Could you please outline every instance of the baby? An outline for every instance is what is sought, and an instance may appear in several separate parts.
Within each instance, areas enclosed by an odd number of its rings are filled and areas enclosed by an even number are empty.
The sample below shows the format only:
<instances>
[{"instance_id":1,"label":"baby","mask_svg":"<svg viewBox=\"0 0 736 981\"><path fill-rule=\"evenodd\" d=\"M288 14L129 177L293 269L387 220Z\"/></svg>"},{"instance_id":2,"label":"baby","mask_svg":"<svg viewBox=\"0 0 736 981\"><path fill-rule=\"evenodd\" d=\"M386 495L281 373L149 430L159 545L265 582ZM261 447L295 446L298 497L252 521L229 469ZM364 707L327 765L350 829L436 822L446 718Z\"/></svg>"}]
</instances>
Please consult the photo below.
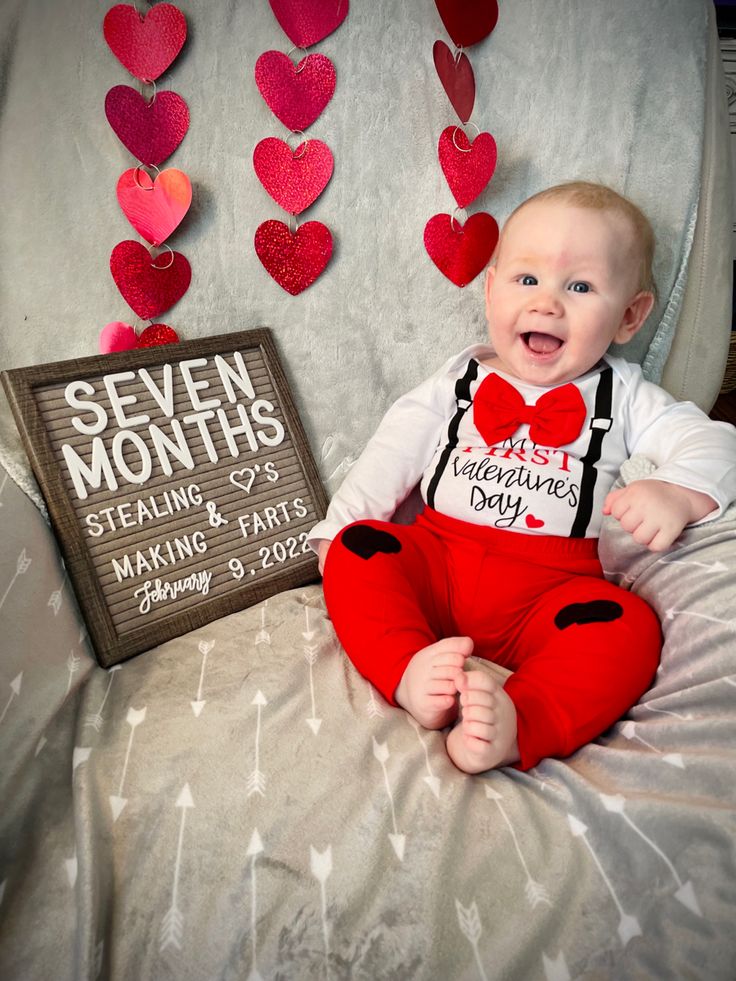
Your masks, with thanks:
<instances>
[{"instance_id":1,"label":"baby","mask_svg":"<svg viewBox=\"0 0 736 981\"><path fill-rule=\"evenodd\" d=\"M602 185L579 182L550 188L526 201L508 218L486 277L485 295L490 344L469 347L392 406L329 506L327 517L310 532L310 544L319 554L327 606L339 639L356 667L393 704L402 706L426 729L450 728L446 750L456 766L470 774L509 764L525 771L547 756L565 757L612 726L650 686L659 662L662 635L656 615L641 598L605 580L596 553L602 515L612 515L636 542L656 552L669 548L686 526L717 517L736 496L736 431L643 379L641 368L606 353L611 342L625 343L642 327L654 304L652 266L654 239L649 222L634 204ZM622 463L633 453L645 454L657 467L651 476L611 491ZM411 526L389 522L396 510L419 483L425 507ZM512 671L503 685L485 671L464 668L471 652Z\"/></svg>"}]
</instances>

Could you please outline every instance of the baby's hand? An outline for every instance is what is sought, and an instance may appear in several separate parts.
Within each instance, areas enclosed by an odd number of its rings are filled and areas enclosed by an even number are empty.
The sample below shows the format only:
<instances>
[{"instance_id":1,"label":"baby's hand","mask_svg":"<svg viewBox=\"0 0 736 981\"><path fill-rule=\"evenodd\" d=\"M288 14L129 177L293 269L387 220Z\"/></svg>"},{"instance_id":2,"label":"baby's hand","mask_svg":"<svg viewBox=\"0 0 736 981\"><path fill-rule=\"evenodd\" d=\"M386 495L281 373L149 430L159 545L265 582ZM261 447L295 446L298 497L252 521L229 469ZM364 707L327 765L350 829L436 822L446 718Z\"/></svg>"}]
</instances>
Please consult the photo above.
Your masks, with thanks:
<instances>
[{"instance_id":1,"label":"baby's hand","mask_svg":"<svg viewBox=\"0 0 736 981\"><path fill-rule=\"evenodd\" d=\"M664 551L676 540L686 525L699 520L715 509L717 503L710 496L678 485L656 479L637 480L622 489L611 491L604 501L603 514L612 516L618 520L624 530L632 534L635 541L654 551Z\"/></svg>"},{"instance_id":2,"label":"baby's hand","mask_svg":"<svg viewBox=\"0 0 736 981\"><path fill-rule=\"evenodd\" d=\"M331 544L331 540L323 539L319 541L318 550L318 567L320 575L323 575L325 561L326 559L327 553Z\"/></svg>"}]
</instances>

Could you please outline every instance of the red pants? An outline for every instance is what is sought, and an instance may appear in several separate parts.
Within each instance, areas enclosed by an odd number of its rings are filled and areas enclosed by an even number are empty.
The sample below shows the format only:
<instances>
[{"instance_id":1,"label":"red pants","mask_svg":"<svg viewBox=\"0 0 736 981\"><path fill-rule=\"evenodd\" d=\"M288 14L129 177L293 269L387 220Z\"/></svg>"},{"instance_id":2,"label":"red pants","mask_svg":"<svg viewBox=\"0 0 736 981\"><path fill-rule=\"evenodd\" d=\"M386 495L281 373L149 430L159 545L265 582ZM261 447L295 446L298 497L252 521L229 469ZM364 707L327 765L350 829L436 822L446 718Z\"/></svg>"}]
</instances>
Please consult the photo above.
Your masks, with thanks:
<instances>
[{"instance_id":1,"label":"red pants","mask_svg":"<svg viewBox=\"0 0 736 981\"><path fill-rule=\"evenodd\" d=\"M641 598L604 580L597 556L597 541L513 533L466 523L426 509L411 526L363 520L342 530L330 547L325 565L324 590L328 610L339 639L356 668L394 705L396 687L414 653L447 636L469 636L474 642L474 654L514 671L504 685L517 710L520 769L528 769L547 756L565 757L600 734L634 705L654 679L661 650L661 630L656 615Z\"/></svg>"}]
</instances>

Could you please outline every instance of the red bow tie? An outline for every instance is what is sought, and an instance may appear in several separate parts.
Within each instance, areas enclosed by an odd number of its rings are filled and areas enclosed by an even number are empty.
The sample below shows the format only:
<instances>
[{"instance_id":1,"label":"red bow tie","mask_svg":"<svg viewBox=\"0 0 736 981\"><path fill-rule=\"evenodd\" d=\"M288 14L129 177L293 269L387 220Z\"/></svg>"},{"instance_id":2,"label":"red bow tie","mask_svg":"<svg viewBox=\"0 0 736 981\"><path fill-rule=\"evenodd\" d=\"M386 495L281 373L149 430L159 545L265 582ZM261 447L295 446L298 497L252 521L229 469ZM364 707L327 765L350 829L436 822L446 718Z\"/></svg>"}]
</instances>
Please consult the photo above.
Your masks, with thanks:
<instances>
[{"instance_id":1,"label":"red bow tie","mask_svg":"<svg viewBox=\"0 0 736 981\"><path fill-rule=\"evenodd\" d=\"M546 446L556 447L573 442L581 432L587 413L584 401L577 387L572 382L543 394L534 405L527 405L519 391L498 375L492 373L480 385L475 395L473 412L475 425L487 445L492 446L513 435L522 424L530 424L529 436L535 443Z\"/></svg>"}]
</instances>

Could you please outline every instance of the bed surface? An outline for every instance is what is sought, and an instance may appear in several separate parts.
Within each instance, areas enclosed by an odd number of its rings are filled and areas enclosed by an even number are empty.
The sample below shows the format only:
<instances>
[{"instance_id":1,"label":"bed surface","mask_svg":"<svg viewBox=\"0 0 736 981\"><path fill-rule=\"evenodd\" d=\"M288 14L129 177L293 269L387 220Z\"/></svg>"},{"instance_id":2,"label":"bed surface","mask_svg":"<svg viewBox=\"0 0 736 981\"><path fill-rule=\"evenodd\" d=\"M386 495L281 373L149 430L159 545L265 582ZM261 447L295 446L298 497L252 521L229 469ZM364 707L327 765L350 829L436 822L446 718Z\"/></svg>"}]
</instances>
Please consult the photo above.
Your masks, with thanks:
<instances>
[{"instance_id":1,"label":"bed surface","mask_svg":"<svg viewBox=\"0 0 736 981\"><path fill-rule=\"evenodd\" d=\"M451 979L732 979L736 960L733 914L736 903L735 684L732 610L736 508L711 524L687 531L674 555L646 555L608 524L601 555L610 577L642 592L662 618L666 643L655 685L623 721L566 761L547 761L525 774L509 769L473 777L457 772L445 754L442 733L418 730L404 711L390 707L351 666L337 644L317 585L289 592L162 646L109 672L94 666L50 533L36 510L8 479L2 486L6 642L2 766L0 973L4 978L235 978ZM32 636L21 626L35 610Z\"/></svg>"}]
</instances>

